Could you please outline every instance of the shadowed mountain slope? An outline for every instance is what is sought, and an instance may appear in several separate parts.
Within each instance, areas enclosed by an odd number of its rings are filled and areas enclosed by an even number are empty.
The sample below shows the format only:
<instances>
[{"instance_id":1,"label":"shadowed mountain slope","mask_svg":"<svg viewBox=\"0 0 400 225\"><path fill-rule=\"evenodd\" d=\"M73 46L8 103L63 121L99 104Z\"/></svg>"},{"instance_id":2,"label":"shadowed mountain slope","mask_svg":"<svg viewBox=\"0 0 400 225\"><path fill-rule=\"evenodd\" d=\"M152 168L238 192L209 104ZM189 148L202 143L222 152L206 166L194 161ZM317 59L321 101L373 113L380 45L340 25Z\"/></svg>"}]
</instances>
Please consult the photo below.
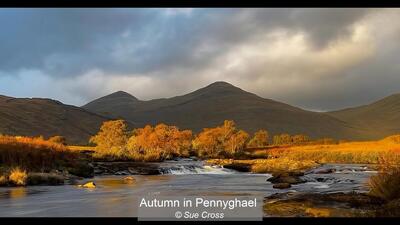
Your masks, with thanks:
<instances>
[{"instance_id":1,"label":"shadowed mountain slope","mask_svg":"<svg viewBox=\"0 0 400 225\"><path fill-rule=\"evenodd\" d=\"M400 94L395 94L385 98L367 105L330 112L327 113L327 114L339 119L355 125L356 126L361 128L363 133L369 138L373 139L380 138L394 134L400 133Z\"/></svg>"},{"instance_id":2,"label":"shadowed mountain slope","mask_svg":"<svg viewBox=\"0 0 400 225\"><path fill-rule=\"evenodd\" d=\"M46 138L57 135L61 135L66 137L68 143L81 144L87 144L90 137L98 131L103 121L110 120L107 118L96 114L75 106L66 105L54 100L38 98L15 98L4 96L0 96L0 134L27 136L37 136L42 135Z\"/></svg>"},{"instance_id":3,"label":"shadowed mountain slope","mask_svg":"<svg viewBox=\"0 0 400 225\"><path fill-rule=\"evenodd\" d=\"M196 132L200 132L202 128L215 126L221 124L225 119L234 120L239 128L243 129L249 132L253 132L259 129L267 129L270 133L275 134L286 132L292 134L302 133L307 134L314 138L331 137L341 139L363 139L363 133L355 126L339 119L328 114L308 111L269 99L262 98L254 94L245 91L226 82L216 82L205 87L185 95L170 98L158 99L147 101L141 101L130 95L123 92L117 92L93 101L83 106L84 109L106 116L122 117L128 121L133 123L137 126L143 126L147 124L156 124L161 122L177 126L183 129L191 129Z\"/></svg>"}]
</instances>

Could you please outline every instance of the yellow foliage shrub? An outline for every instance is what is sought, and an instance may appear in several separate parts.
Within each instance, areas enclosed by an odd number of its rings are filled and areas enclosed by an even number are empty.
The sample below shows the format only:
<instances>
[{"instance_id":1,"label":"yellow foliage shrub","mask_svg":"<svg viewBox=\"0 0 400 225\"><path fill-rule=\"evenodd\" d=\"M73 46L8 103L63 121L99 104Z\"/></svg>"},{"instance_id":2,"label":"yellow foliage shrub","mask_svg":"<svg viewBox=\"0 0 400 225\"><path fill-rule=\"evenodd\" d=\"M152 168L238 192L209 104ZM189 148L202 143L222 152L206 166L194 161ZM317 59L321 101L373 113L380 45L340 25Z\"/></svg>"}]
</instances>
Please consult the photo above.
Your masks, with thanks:
<instances>
[{"instance_id":1,"label":"yellow foliage shrub","mask_svg":"<svg viewBox=\"0 0 400 225\"><path fill-rule=\"evenodd\" d=\"M19 186L25 186L27 183L28 174L27 173L25 170L21 170L21 169L17 167L13 169L12 169L10 174L9 177L9 181L13 184Z\"/></svg>"},{"instance_id":2,"label":"yellow foliage shrub","mask_svg":"<svg viewBox=\"0 0 400 225\"><path fill-rule=\"evenodd\" d=\"M1 175L0 178L0 186L6 186L8 184L8 180L7 176L3 175Z\"/></svg>"},{"instance_id":3,"label":"yellow foliage shrub","mask_svg":"<svg viewBox=\"0 0 400 225\"><path fill-rule=\"evenodd\" d=\"M397 154L394 153L390 155L389 154L383 155L380 159L380 166L379 173L376 175L371 177L369 181L370 191L370 195L383 199L388 201L400 198L400 162L397 157L392 156Z\"/></svg>"}]
</instances>

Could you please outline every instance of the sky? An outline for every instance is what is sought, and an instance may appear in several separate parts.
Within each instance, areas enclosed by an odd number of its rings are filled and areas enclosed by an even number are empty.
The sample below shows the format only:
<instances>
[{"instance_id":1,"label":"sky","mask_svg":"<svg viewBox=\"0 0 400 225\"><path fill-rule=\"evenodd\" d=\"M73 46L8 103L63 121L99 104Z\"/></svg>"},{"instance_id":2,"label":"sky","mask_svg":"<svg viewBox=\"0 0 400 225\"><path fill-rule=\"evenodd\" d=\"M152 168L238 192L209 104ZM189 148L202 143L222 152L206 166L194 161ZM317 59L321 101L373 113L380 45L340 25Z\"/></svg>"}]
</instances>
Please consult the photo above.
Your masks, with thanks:
<instances>
[{"instance_id":1,"label":"sky","mask_svg":"<svg viewBox=\"0 0 400 225\"><path fill-rule=\"evenodd\" d=\"M313 8L228 9L175 8L107 9L9 9L0 9L0 94L15 97L39 97L56 99L68 104L80 106L99 97L121 90L128 92L142 100L182 95L217 81L225 81L262 97L277 100L306 109L318 111L334 110L369 103L400 91L400 9L326 9Z\"/></svg>"}]
</instances>

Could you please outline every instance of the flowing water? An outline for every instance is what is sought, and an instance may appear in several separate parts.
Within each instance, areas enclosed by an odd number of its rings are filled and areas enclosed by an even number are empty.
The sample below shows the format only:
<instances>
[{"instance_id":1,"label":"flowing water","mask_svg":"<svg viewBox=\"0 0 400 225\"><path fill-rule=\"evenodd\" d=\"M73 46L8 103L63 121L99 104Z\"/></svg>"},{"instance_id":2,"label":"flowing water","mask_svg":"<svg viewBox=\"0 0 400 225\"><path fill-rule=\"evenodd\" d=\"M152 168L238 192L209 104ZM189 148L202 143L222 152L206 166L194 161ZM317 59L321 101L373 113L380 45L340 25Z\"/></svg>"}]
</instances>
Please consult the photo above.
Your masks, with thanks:
<instances>
[{"instance_id":1,"label":"flowing water","mask_svg":"<svg viewBox=\"0 0 400 225\"><path fill-rule=\"evenodd\" d=\"M271 183L266 181L272 175L266 174L243 173L215 166L206 166L200 161L181 160L161 163L163 175L155 175L147 176L137 175L134 182L123 181L125 176L102 176L80 181L82 183L89 181L94 181L98 188L92 189L79 188L74 185L52 186L6 187L0 188L0 216L23 217L27 216L32 217L40 216L53 217L61 216L65 217L72 216L76 217L97 216L113 216L124 217L137 216L137 204L138 198L147 195L173 196L236 195L249 195L268 196L275 193L294 192L328 193L332 192L367 191L366 183L369 177L375 173L364 165L328 164L317 169L335 168L336 172L328 174L317 174L312 171L302 177L308 181L284 190L273 189Z\"/></svg>"}]
</instances>

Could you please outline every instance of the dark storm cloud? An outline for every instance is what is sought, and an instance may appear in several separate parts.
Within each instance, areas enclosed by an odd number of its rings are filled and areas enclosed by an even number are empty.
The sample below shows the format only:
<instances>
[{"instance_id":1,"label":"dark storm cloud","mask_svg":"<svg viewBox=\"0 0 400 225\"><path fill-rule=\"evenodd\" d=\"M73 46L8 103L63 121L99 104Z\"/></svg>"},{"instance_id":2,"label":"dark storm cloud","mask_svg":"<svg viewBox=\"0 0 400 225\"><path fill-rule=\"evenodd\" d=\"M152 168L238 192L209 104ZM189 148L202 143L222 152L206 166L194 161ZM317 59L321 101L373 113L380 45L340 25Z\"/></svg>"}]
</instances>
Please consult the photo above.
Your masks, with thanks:
<instances>
[{"instance_id":1,"label":"dark storm cloud","mask_svg":"<svg viewBox=\"0 0 400 225\"><path fill-rule=\"evenodd\" d=\"M302 31L308 34L313 44L319 46L327 44L329 41L334 40L339 37L348 35L349 33L348 27L371 11L371 9L328 9L324 8L320 9L316 8L317 9L244 9L236 12L235 16L226 17L224 22L219 24L222 30L221 35L226 38L243 38L243 36L250 36L256 33L264 32L270 30L283 28L290 29L294 32ZM239 26L239 21L243 25Z\"/></svg>"},{"instance_id":2,"label":"dark storm cloud","mask_svg":"<svg viewBox=\"0 0 400 225\"><path fill-rule=\"evenodd\" d=\"M400 37L399 24L395 22L399 11L383 9L0 9L0 83L0 94L21 95L38 95L57 98L68 103L79 104L116 90L126 90L140 98L146 99L179 95L194 90L217 80L225 80L267 98L272 98L310 109L332 109L366 102L391 92L400 91L396 85L400 68L395 66L399 48L394 41ZM35 88L22 89L18 84L23 78L26 83L36 82ZM379 22L387 14L392 14L396 17ZM386 30L379 29L388 26Z\"/></svg>"},{"instance_id":3,"label":"dark storm cloud","mask_svg":"<svg viewBox=\"0 0 400 225\"><path fill-rule=\"evenodd\" d=\"M139 32L143 28L143 24L150 22L156 14L150 11L138 11L134 13L123 10L91 9L17 9L13 10L3 9L0 12L0 25L2 28L0 39L2 48L0 52L0 69L7 71L16 70L22 68L32 68L46 71L55 76L62 74L73 74L109 61L107 59L110 49L110 44L115 41L117 35L132 27Z\"/></svg>"},{"instance_id":4,"label":"dark storm cloud","mask_svg":"<svg viewBox=\"0 0 400 225\"><path fill-rule=\"evenodd\" d=\"M189 67L195 69L206 65L229 47L260 33L281 27L288 27L303 30L310 33L310 37L318 43L323 43L345 32L346 26L364 14L366 10L292 9L245 9L195 10L191 16L168 16L160 10L142 9L16 9L12 10L4 9L0 11L0 26L2 30L0 38L2 49L0 53L0 69L4 71L11 71L23 68L44 70L52 76L65 75L77 75L93 68L102 69L109 72L143 73L164 69L180 67ZM193 57L193 50L203 43L208 43L213 49L205 53L200 57Z\"/></svg>"}]
</instances>

